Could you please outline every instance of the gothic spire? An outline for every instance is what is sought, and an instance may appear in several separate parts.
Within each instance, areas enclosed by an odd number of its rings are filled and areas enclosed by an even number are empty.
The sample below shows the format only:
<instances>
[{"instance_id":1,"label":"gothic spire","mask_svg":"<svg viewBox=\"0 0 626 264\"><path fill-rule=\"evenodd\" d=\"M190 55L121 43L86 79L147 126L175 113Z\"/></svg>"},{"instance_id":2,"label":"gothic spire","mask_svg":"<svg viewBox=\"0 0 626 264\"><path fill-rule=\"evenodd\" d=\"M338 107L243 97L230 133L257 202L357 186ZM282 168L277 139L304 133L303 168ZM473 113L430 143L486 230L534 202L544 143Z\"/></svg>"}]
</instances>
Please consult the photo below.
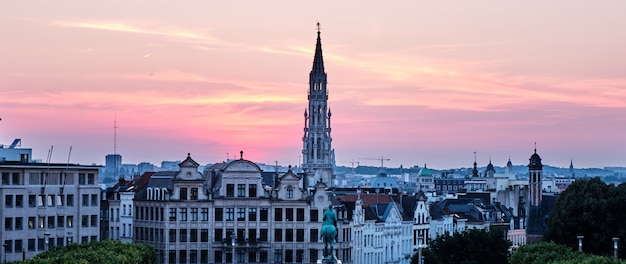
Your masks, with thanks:
<instances>
[{"instance_id":1,"label":"gothic spire","mask_svg":"<svg viewBox=\"0 0 626 264\"><path fill-rule=\"evenodd\" d=\"M312 72L311 70L311 75L322 75L325 73L324 68L323 58L322 51L320 32L320 24L318 21L317 26L317 40L314 58Z\"/></svg>"}]
</instances>

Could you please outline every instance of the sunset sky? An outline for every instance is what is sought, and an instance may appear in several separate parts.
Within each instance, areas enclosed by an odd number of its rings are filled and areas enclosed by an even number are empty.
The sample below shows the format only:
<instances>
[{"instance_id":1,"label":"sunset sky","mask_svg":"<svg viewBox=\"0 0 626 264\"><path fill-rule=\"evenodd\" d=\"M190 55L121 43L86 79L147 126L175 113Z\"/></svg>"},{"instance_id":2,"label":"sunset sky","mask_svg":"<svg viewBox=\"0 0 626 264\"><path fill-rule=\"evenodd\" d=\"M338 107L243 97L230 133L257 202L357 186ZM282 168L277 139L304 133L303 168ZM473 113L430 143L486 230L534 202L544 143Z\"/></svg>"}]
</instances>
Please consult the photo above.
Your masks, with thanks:
<instances>
[{"instance_id":1,"label":"sunset sky","mask_svg":"<svg viewBox=\"0 0 626 264\"><path fill-rule=\"evenodd\" d=\"M626 1L612 0L595 3L583 1L173 1L136 0L130 1L5 1L0 11L0 143L7 145L15 138L22 138L22 147L33 148L34 158L45 160L49 147L54 146L52 162L66 162L70 145L72 149L71 163L104 164L104 156L114 152L114 122L117 118L117 151L126 163L150 162L159 165L162 160L183 160L188 152L201 164L220 162L244 150L244 158L263 163L298 164L301 154L306 96L316 37L316 21L320 22L325 65L328 75L333 141L337 165L350 166L353 159L363 165L379 165L373 158L384 156L391 167L420 165L434 168L471 167L476 152L478 165L485 166L491 158L495 166L504 166L509 158L517 165L527 165L535 143L544 163L565 168L573 160L575 167L626 166Z\"/></svg>"}]
</instances>

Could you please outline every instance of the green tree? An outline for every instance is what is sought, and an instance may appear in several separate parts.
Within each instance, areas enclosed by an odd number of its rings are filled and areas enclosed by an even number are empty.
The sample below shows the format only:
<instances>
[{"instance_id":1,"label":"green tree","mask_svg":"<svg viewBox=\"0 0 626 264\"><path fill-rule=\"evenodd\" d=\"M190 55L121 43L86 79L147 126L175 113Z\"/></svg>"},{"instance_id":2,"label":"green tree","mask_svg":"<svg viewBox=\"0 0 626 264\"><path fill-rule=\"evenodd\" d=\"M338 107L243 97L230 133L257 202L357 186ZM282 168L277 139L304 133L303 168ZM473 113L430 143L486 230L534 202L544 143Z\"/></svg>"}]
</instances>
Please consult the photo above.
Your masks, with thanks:
<instances>
[{"instance_id":1,"label":"green tree","mask_svg":"<svg viewBox=\"0 0 626 264\"><path fill-rule=\"evenodd\" d=\"M560 195L548 220L548 229L544 235L545 241L553 241L577 250L578 244L577 236L583 235L583 251L598 255L613 255L613 246L612 237L619 237L622 242L626 236L626 214L622 208L626 201L626 185L622 184L618 187L606 184L597 177L589 179L579 179L575 181ZM622 253L620 252L619 256L624 257Z\"/></svg>"},{"instance_id":2,"label":"green tree","mask_svg":"<svg viewBox=\"0 0 626 264\"><path fill-rule=\"evenodd\" d=\"M473 264L506 263L508 260L508 250L510 243L504 236L501 231L494 230L486 231L488 230L471 229L451 235L447 234L440 236L429 242L429 248L423 251L424 263L453 264ZM412 264L417 264L417 252L412 259Z\"/></svg>"},{"instance_id":3,"label":"green tree","mask_svg":"<svg viewBox=\"0 0 626 264\"><path fill-rule=\"evenodd\" d=\"M84 244L75 243L64 247L57 247L44 252L25 262L28 264L42 264L71 263L78 264L101 263L108 264L106 263L141 264L151 264L156 262L156 254L152 246L147 244L135 243L123 243L117 240L107 240L103 241L94 241Z\"/></svg>"},{"instance_id":4,"label":"green tree","mask_svg":"<svg viewBox=\"0 0 626 264\"><path fill-rule=\"evenodd\" d=\"M536 244L530 244L522 246L511 254L509 264L578 264L582 263L595 264L625 264L623 261L609 257L585 254L573 251L569 247L551 242L544 242Z\"/></svg>"}]
</instances>

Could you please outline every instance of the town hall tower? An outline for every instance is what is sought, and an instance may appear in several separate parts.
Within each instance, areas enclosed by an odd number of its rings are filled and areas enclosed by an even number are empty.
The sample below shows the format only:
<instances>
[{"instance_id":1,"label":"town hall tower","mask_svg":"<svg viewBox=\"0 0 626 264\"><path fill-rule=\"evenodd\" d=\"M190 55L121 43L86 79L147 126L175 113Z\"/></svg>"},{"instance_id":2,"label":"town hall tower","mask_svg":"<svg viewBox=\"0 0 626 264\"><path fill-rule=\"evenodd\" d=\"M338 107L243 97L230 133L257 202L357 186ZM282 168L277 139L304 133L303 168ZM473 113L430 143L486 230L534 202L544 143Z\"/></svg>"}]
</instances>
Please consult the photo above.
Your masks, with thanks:
<instances>
[{"instance_id":1,"label":"town hall tower","mask_svg":"<svg viewBox=\"0 0 626 264\"><path fill-rule=\"evenodd\" d=\"M309 77L308 106L304 113L304 129L302 158L302 167L306 175L305 182L305 187L313 187L320 180L330 186L332 184L334 164L334 150L331 145L331 112L328 105L327 75L324 69L319 23L317 23L317 40L312 70Z\"/></svg>"}]
</instances>

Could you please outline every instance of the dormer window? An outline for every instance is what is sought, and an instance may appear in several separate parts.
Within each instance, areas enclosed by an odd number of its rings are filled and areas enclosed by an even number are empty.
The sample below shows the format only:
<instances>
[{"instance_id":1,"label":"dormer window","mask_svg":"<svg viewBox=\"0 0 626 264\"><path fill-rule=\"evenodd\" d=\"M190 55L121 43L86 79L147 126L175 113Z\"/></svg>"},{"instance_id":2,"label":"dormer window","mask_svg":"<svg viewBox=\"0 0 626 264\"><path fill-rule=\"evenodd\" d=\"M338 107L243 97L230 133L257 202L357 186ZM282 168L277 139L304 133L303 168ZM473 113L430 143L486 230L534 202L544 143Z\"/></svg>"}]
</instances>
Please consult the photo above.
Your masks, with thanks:
<instances>
[{"instance_id":1,"label":"dormer window","mask_svg":"<svg viewBox=\"0 0 626 264\"><path fill-rule=\"evenodd\" d=\"M286 188L287 193L286 196L287 199L293 199L293 187L290 186Z\"/></svg>"}]
</instances>

